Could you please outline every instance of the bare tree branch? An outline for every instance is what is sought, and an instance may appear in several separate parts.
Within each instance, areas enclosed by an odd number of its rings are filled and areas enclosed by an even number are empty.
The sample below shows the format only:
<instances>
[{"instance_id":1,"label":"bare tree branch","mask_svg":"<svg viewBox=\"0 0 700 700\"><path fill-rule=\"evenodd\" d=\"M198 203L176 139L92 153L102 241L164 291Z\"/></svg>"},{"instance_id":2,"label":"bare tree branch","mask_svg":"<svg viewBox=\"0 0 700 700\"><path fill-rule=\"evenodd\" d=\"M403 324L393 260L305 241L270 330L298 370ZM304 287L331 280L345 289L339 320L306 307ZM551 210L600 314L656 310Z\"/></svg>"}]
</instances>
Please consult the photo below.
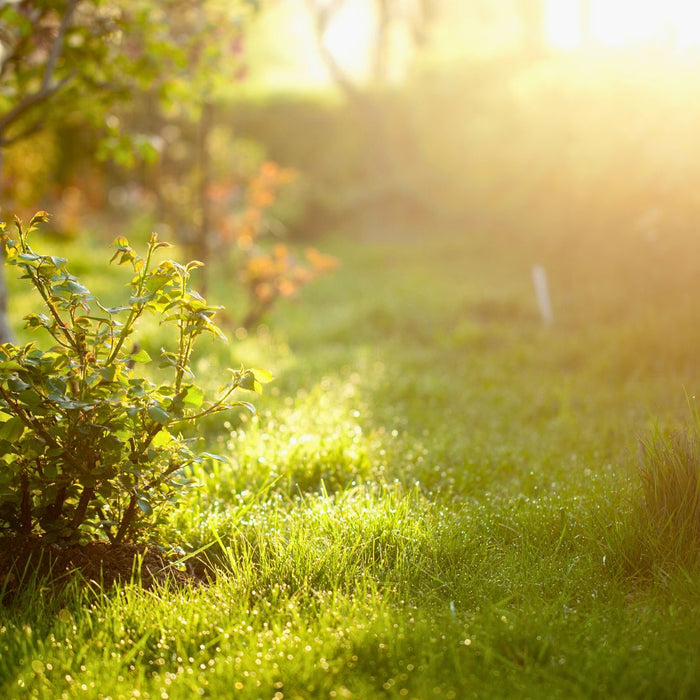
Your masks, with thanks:
<instances>
[{"instance_id":1,"label":"bare tree branch","mask_svg":"<svg viewBox=\"0 0 700 700\"><path fill-rule=\"evenodd\" d=\"M305 0L314 21L315 37L319 53L334 81L351 99L356 100L361 97L361 93L337 61L334 55L325 43L326 33L333 17L343 4L345 0L333 0L325 5L321 5L313 0Z\"/></svg>"},{"instance_id":2,"label":"bare tree branch","mask_svg":"<svg viewBox=\"0 0 700 700\"><path fill-rule=\"evenodd\" d=\"M45 119L42 118L37 120L11 137L3 137L0 130L0 148L5 148L10 146L17 142L29 137L42 130L45 125Z\"/></svg>"},{"instance_id":3,"label":"bare tree branch","mask_svg":"<svg viewBox=\"0 0 700 700\"><path fill-rule=\"evenodd\" d=\"M54 73L64 45L66 33L72 20L72 17L80 1L81 0L69 0L64 14L62 18L55 38L54 38L46 65L42 82L41 89L47 90L50 86Z\"/></svg>"},{"instance_id":4,"label":"bare tree branch","mask_svg":"<svg viewBox=\"0 0 700 700\"><path fill-rule=\"evenodd\" d=\"M66 34L80 0L69 0L65 11L50 49L45 66L41 84L37 91L24 97L17 105L0 118L0 135L4 133L10 125L19 119L27 112L43 102L62 89L74 76L74 72L67 76L57 83L52 84L54 74L64 46ZM0 142L5 142L5 138L0 136ZM14 137L12 141L18 140Z\"/></svg>"},{"instance_id":5,"label":"bare tree branch","mask_svg":"<svg viewBox=\"0 0 700 700\"><path fill-rule=\"evenodd\" d=\"M57 83L51 86L41 88L36 92L26 96L22 101L0 118L0 134L3 134L9 126L27 112L37 105L43 102L62 89L74 77L75 73L73 72ZM4 137L0 137L4 141Z\"/></svg>"}]
</instances>

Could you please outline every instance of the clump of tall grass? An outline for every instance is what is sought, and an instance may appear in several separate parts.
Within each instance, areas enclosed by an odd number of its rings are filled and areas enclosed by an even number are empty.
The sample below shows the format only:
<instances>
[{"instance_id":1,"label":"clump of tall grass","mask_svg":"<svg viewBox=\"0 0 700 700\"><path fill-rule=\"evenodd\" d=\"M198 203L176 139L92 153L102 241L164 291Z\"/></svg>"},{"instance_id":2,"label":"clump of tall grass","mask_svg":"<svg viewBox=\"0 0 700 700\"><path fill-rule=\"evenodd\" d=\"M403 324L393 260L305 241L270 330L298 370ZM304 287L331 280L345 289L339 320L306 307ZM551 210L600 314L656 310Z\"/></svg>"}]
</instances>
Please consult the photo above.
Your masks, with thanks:
<instances>
[{"instance_id":1,"label":"clump of tall grass","mask_svg":"<svg viewBox=\"0 0 700 700\"><path fill-rule=\"evenodd\" d=\"M641 444L640 450L639 473L641 480L643 514L648 527L648 532L660 554L686 565L698 563L700 551L700 423L696 420L691 428L669 434L657 432L649 439Z\"/></svg>"},{"instance_id":2,"label":"clump of tall grass","mask_svg":"<svg viewBox=\"0 0 700 700\"><path fill-rule=\"evenodd\" d=\"M661 582L670 581L669 575L675 570L687 572L700 571L700 414L694 411L691 423L686 427L673 430L656 429L645 439L640 441L638 460L632 486L634 495L631 499L623 493L613 493L595 520L602 514L605 522L603 541L603 562L612 565L615 571L635 579Z\"/></svg>"}]
</instances>

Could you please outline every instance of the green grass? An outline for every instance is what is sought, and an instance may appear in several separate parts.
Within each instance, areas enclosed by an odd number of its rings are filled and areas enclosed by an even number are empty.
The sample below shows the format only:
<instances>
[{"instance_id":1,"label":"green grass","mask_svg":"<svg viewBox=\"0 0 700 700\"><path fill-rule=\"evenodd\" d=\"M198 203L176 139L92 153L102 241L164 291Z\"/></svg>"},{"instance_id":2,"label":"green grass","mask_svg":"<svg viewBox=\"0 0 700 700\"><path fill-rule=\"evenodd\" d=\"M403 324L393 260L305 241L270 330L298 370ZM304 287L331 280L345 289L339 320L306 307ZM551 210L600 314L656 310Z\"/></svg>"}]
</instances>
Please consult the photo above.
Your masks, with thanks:
<instances>
[{"instance_id":1,"label":"green grass","mask_svg":"<svg viewBox=\"0 0 700 700\"><path fill-rule=\"evenodd\" d=\"M162 542L194 551L202 547L220 574L213 585L196 589L144 592L131 585L111 594L95 594L77 585L55 600L46 597L37 583L0 614L0 685L5 697L280 698L483 698L696 697L700 691L697 641L700 636L700 577L689 549L662 557L648 527L638 463L639 439L687 420L686 396L697 391L700 375L696 359L700 338L695 303L700 285L689 262L692 241L679 241L677 258L660 274L653 252L612 241L596 252L606 265L585 264L585 242L532 243L476 233L390 242L338 241L324 245L343 259L342 270L307 289L300 304L281 303L266 328L200 358L202 380L215 384L226 362L270 367L278 378L258 401L259 416L232 415L207 422L203 431L207 448L227 457L194 473L201 487L189 493L159 534ZM543 261L550 274L557 321L550 329L540 324L530 283L530 264ZM235 292L220 278L210 296L213 302L235 303Z\"/></svg>"}]
</instances>

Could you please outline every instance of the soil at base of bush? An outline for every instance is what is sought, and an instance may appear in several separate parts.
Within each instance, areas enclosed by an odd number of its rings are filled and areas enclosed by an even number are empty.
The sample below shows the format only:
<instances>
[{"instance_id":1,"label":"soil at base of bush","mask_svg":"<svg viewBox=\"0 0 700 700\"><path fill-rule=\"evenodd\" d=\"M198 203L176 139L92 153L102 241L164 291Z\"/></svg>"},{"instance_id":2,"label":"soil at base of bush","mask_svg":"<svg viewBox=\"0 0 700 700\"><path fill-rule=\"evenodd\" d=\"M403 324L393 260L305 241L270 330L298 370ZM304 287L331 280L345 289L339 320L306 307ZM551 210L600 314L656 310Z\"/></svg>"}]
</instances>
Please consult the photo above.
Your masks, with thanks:
<instances>
[{"instance_id":1,"label":"soil at base of bush","mask_svg":"<svg viewBox=\"0 0 700 700\"><path fill-rule=\"evenodd\" d=\"M14 598L28 582L38 579L46 583L47 588L58 591L77 577L84 585L104 590L112 587L116 584L134 581L147 590L163 583L173 586L194 586L204 580L203 576L176 568L164 555L160 548L152 545L134 544L112 545L106 542L95 541L82 545L61 546L55 543L47 543L35 535L13 535L0 537L0 595L5 603Z\"/></svg>"}]
</instances>

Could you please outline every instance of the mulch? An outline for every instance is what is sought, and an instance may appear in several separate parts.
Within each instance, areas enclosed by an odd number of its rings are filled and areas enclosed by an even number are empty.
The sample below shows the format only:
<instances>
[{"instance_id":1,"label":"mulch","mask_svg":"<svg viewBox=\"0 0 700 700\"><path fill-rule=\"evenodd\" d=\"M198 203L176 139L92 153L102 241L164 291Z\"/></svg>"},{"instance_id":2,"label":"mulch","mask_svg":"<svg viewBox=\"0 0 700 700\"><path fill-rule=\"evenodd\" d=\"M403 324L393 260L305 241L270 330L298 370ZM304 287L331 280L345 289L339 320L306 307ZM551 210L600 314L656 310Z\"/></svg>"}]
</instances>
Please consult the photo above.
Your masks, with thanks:
<instances>
[{"instance_id":1,"label":"mulch","mask_svg":"<svg viewBox=\"0 0 700 700\"><path fill-rule=\"evenodd\" d=\"M0 537L0 598L6 603L12 600L26 586L39 579L47 591L59 592L70 582L76 580L94 590L110 589L121 583L134 583L148 590L160 585L174 587L194 587L207 580L202 571L184 570L175 566L156 545L128 544L113 545L99 540L80 545L62 546L56 543L47 543L35 535L13 535Z\"/></svg>"}]
</instances>

